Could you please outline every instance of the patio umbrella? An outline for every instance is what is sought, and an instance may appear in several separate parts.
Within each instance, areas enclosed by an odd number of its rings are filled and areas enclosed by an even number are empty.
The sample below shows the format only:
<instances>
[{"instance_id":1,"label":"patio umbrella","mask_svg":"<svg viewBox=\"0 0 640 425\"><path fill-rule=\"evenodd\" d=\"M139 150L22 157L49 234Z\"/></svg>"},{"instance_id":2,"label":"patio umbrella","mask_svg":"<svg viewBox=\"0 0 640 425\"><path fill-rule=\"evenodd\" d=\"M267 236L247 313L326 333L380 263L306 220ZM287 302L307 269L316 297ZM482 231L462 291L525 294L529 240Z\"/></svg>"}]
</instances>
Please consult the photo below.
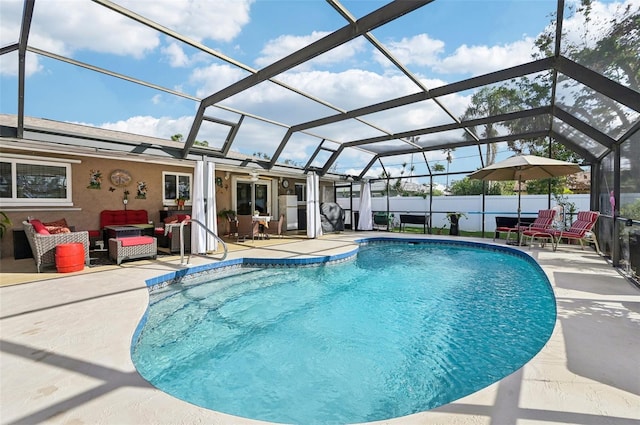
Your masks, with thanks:
<instances>
[{"instance_id":1,"label":"patio umbrella","mask_svg":"<svg viewBox=\"0 0 640 425\"><path fill-rule=\"evenodd\" d=\"M478 179L488 181L503 181L514 180L518 181L518 188L520 188L522 181L530 180L543 179L567 175L582 171L579 165L572 163L539 156L529 155L516 155L505 160L488 166L472 173L468 177L474 179ZM517 212L518 222L520 221L521 209L521 192L519 189L518 194L518 205Z\"/></svg>"}]
</instances>

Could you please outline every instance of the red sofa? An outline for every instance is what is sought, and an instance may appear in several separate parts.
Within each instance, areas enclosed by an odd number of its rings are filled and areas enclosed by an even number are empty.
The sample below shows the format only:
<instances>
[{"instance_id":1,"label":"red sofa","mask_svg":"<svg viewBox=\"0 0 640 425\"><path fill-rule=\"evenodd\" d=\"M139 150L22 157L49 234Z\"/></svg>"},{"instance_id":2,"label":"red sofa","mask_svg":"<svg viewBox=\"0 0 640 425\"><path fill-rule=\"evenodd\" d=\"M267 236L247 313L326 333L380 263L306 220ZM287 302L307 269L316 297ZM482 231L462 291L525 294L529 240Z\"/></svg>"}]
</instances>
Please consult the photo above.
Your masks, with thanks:
<instances>
[{"instance_id":1,"label":"red sofa","mask_svg":"<svg viewBox=\"0 0 640 425\"><path fill-rule=\"evenodd\" d=\"M89 234L91 245L94 245L96 240L104 240L105 246L108 246L108 239L107 235L104 231L105 226L139 225L143 229L142 233L151 236L153 235L153 224L149 224L148 215L147 210L103 210L100 214L100 230L90 230Z\"/></svg>"},{"instance_id":2,"label":"red sofa","mask_svg":"<svg viewBox=\"0 0 640 425\"><path fill-rule=\"evenodd\" d=\"M148 218L148 214L146 210L103 210L100 214L100 227L103 231L105 226L133 225L136 224L149 224Z\"/></svg>"}]
</instances>

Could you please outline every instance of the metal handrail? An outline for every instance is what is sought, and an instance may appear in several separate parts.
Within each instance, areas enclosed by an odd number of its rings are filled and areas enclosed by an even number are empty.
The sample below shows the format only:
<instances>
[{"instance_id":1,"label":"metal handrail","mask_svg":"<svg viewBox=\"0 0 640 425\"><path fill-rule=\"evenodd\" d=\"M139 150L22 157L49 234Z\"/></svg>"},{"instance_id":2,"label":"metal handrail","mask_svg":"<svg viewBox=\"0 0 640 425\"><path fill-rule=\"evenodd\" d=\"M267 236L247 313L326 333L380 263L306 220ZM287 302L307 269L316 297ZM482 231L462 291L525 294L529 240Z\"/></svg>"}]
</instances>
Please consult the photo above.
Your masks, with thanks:
<instances>
[{"instance_id":1,"label":"metal handrail","mask_svg":"<svg viewBox=\"0 0 640 425\"><path fill-rule=\"evenodd\" d=\"M220 261L224 260L227 256L228 250L226 243L216 234L211 230L204 224L198 220L192 218L184 220L180 223L180 251L181 265L187 265L191 257L191 251L186 263L184 261L184 231L183 231L185 224L191 223L195 223L203 227L207 233L213 236L223 245L224 251L222 258L220 258Z\"/></svg>"}]
</instances>

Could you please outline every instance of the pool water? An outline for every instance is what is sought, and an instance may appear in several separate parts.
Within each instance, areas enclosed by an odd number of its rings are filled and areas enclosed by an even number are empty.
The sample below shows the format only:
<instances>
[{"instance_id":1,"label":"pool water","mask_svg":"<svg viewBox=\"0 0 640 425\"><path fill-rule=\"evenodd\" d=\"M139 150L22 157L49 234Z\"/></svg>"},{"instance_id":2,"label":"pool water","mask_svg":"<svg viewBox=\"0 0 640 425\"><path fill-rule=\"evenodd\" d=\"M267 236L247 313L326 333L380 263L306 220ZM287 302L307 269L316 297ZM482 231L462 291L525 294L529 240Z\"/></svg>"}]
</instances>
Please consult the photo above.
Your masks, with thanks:
<instances>
[{"instance_id":1,"label":"pool water","mask_svg":"<svg viewBox=\"0 0 640 425\"><path fill-rule=\"evenodd\" d=\"M548 280L539 267L523 256L469 246L434 243L378 243L361 246L356 259L342 264L300 268L240 269L226 275L183 285L173 285L152 294L147 320L132 351L134 363L144 378L163 391L194 404L238 416L268 421L303 424L342 424L388 419L435 408L488 386L520 368L539 351L551 335L555 320L555 302Z\"/></svg>"}]
</instances>

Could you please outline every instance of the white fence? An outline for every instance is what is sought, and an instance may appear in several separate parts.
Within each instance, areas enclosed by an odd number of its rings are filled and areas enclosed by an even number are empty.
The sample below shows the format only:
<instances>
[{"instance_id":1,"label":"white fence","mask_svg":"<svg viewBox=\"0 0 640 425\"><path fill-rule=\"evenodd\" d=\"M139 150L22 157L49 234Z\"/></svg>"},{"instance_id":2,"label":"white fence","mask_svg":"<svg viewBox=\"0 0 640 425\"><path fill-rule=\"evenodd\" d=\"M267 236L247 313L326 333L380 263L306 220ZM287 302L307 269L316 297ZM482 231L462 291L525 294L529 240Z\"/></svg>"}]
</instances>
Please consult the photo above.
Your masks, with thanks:
<instances>
[{"instance_id":1,"label":"white fence","mask_svg":"<svg viewBox=\"0 0 640 425\"><path fill-rule=\"evenodd\" d=\"M463 212L467 217L462 217L459 222L459 229L467 231L481 231L483 218L486 232L491 232L495 231L495 216L502 216L517 217L518 195L509 196L493 195L485 197L485 213L482 215L482 196L441 196L433 197L431 223L432 228L448 227L446 212ZM429 213L429 198L415 197L388 197L388 208L386 197L372 198L372 211L389 211L394 213L395 225L399 224L399 214L409 213L416 214ZM548 209L548 195L521 195L521 216L526 217L535 217L540 209ZM568 202L574 203L577 211L590 210L590 194L581 194L579 195L566 195ZM337 201L344 209L349 209L349 199L339 197ZM359 211L360 198L353 198L353 212ZM551 198L551 208L557 203ZM349 216L346 223L351 223Z\"/></svg>"}]
</instances>

